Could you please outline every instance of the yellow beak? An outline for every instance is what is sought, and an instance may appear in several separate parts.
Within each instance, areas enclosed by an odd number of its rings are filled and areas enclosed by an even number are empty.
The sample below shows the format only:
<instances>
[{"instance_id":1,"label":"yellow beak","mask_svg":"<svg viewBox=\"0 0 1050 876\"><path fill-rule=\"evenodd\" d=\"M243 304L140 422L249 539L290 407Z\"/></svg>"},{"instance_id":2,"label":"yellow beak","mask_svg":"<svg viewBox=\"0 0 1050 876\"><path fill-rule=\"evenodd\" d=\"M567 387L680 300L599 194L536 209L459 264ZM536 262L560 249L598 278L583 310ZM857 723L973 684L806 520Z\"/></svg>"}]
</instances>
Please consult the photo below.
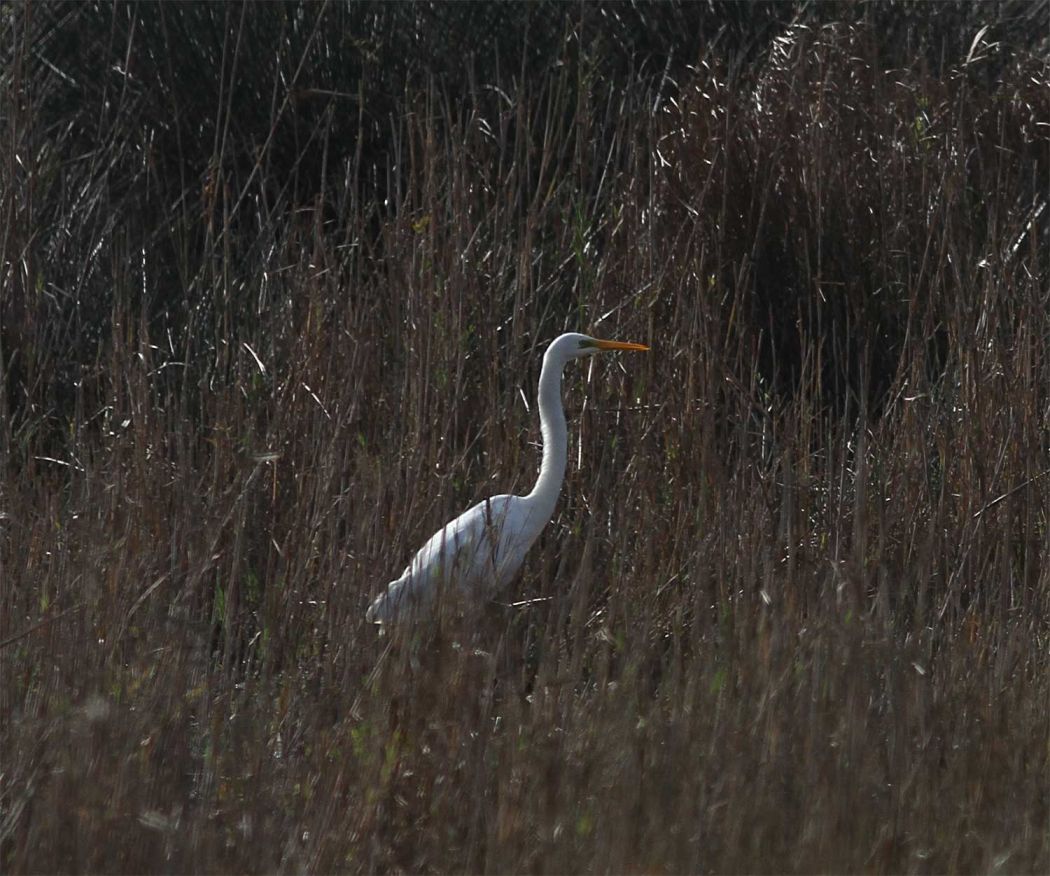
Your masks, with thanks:
<instances>
[{"instance_id":1,"label":"yellow beak","mask_svg":"<svg viewBox=\"0 0 1050 876\"><path fill-rule=\"evenodd\" d=\"M648 351L649 347L645 345L636 343L615 341L609 340L593 339L594 345L600 349L605 350L620 350L643 351Z\"/></svg>"}]
</instances>

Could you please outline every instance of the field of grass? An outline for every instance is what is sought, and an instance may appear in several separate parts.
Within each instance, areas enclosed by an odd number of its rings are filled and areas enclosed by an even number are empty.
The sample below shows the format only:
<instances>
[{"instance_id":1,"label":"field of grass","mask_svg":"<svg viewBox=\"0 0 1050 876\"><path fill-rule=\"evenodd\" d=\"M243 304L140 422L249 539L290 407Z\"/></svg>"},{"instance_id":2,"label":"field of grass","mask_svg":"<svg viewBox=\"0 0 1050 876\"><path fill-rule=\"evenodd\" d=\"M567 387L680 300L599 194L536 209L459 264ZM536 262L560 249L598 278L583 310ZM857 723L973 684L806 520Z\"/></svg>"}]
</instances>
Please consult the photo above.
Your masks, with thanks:
<instances>
[{"instance_id":1,"label":"field of grass","mask_svg":"<svg viewBox=\"0 0 1050 876\"><path fill-rule=\"evenodd\" d=\"M1047 872L1050 860L1050 5L997 3L559 5L7 5L0 14L0 871L21 872ZM565 370L571 456L559 507L512 589L468 624L454 616L382 637L364 609L433 531L483 496L530 489L540 459L535 387L544 346L565 329L649 344L652 352L595 358Z\"/></svg>"}]
</instances>

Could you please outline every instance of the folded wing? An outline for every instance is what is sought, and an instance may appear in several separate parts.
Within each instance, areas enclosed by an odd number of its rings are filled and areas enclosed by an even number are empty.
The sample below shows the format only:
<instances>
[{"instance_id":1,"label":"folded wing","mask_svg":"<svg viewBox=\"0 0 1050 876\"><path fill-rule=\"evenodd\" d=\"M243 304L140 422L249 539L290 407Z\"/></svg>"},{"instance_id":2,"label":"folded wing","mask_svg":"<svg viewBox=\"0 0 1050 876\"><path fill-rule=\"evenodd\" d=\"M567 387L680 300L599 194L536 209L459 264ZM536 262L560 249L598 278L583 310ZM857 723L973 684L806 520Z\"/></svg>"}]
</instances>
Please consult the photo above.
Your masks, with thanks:
<instances>
[{"instance_id":1,"label":"folded wing","mask_svg":"<svg viewBox=\"0 0 1050 876\"><path fill-rule=\"evenodd\" d=\"M417 553L399 578L389 584L387 590L372 603L366 615L368 622L387 623L407 615L424 616L433 610L436 602L450 587L456 587L463 594L475 600L488 598L513 578L535 536L526 525L527 510L520 497L501 495L478 503L432 536Z\"/></svg>"}]
</instances>

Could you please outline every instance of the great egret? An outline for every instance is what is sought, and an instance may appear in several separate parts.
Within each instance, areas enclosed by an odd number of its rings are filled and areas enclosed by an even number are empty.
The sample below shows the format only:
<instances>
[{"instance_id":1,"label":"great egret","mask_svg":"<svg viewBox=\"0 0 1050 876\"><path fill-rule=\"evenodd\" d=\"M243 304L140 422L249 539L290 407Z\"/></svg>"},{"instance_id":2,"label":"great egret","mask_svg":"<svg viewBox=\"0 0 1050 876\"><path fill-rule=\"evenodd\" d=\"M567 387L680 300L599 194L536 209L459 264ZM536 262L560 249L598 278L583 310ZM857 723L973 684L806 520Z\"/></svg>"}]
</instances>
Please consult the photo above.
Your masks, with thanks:
<instances>
[{"instance_id":1,"label":"great egret","mask_svg":"<svg viewBox=\"0 0 1050 876\"><path fill-rule=\"evenodd\" d=\"M399 578L389 583L385 592L378 596L367 610L366 621L385 624L411 616L419 617L431 609L438 595L455 585L466 598L482 599L506 586L517 573L529 548L552 516L564 477L567 454L567 430L561 396L561 379L564 366L570 360L607 350L649 350L646 345L597 339L578 333L565 333L555 339L545 352L538 388L538 402L543 442L542 461L537 481L531 492L526 496L500 495L480 502L442 528L423 545Z\"/></svg>"}]
</instances>

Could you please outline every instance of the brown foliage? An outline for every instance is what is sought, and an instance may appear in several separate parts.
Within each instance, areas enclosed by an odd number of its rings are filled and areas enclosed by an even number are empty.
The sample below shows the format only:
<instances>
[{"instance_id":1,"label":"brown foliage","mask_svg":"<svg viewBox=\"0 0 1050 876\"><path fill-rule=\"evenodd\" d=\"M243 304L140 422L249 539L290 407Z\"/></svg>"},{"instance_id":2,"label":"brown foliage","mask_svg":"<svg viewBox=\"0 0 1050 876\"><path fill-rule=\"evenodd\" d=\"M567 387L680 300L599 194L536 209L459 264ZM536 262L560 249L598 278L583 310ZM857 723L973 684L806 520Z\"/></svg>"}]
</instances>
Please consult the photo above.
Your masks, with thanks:
<instances>
[{"instance_id":1,"label":"brown foliage","mask_svg":"<svg viewBox=\"0 0 1050 876\"><path fill-rule=\"evenodd\" d=\"M132 154L61 157L62 129L35 130L30 83L8 73L2 188L4 421L0 444L0 853L3 871L1045 871L1049 865L1048 474L1050 79L1046 63L986 34L955 64L890 66L872 23L796 20L743 72L714 44L667 92L647 79L624 87L572 58L543 75L451 93L437 79L407 89L382 150L363 157L318 122L309 148L324 144L324 185L306 202L264 172L235 178L221 160L175 199L141 152L143 174L109 188L105 167L133 167ZM364 622L364 607L430 532L484 494L527 490L539 458L532 396L544 343L566 328L650 343L651 354L568 369L564 392L572 430L570 468L559 509L509 598L469 629L456 618L384 638ZM149 209L124 210L133 191Z\"/></svg>"}]
</instances>

